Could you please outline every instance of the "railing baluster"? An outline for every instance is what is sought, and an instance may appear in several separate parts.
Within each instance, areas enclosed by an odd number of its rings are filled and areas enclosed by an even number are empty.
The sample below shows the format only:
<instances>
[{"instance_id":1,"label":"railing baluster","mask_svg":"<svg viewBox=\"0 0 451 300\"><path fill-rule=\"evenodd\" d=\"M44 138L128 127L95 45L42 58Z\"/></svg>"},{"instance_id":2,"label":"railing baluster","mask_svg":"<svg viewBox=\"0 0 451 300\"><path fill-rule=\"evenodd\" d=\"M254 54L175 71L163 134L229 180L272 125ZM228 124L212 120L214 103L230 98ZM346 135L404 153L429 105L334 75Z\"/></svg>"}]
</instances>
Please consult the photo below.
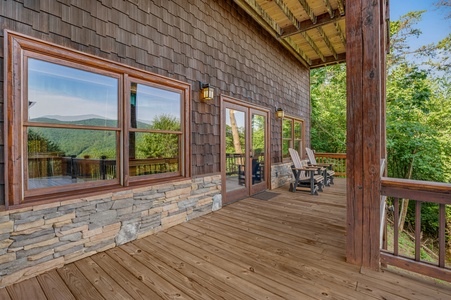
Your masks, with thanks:
<instances>
[{"instance_id":1,"label":"railing baluster","mask_svg":"<svg viewBox=\"0 0 451 300\"><path fill-rule=\"evenodd\" d=\"M381 195L389 197L393 199L394 211L394 239L393 254L386 251L380 251L381 263L382 266L389 265L405 269L414 272L446 281L451 282L451 269L447 262L447 251L449 251L447 237L447 210L451 202L449 195L451 191L451 184L434 182L381 177ZM407 252L405 256L400 244L399 233L399 206L400 199L408 199L415 202L415 230L413 239L415 239L415 254L413 258ZM426 248L422 247L422 228L423 228L421 208L423 203L430 203L438 206L439 210L436 216L438 219L438 230L434 232L434 236L438 237L438 246L434 240L435 250L439 250L438 257L431 253L432 258L436 257L435 262L428 258L422 259L421 250L429 252Z\"/></svg>"},{"instance_id":2,"label":"railing baluster","mask_svg":"<svg viewBox=\"0 0 451 300\"><path fill-rule=\"evenodd\" d=\"M399 239L399 225L398 227L399 221L399 198L394 198L394 225L393 229L394 235L394 255L397 256L400 254L398 252L399 248L399 243L398 245Z\"/></svg>"},{"instance_id":3,"label":"railing baluster","mask_svg":"<svg viewBox=\"0 0 451 300\"><path fill-rule=\"evenodd\" d=\"M446 252L445 247L445 239L446 219L445 204L440 204L439 207L439 267L445 268L445 256Z\"/></svg>"},{"instance_id":4,"label":"railing baluster","mask_svg":"<svg viewBox=\"0 0 451 300\"><path fill-rule=\"evenodd\" d=\"M420 201L416 201L415 210L415 259L416 261L420 261L421 238L421 203Z\"/></svg>"}]
</instances>

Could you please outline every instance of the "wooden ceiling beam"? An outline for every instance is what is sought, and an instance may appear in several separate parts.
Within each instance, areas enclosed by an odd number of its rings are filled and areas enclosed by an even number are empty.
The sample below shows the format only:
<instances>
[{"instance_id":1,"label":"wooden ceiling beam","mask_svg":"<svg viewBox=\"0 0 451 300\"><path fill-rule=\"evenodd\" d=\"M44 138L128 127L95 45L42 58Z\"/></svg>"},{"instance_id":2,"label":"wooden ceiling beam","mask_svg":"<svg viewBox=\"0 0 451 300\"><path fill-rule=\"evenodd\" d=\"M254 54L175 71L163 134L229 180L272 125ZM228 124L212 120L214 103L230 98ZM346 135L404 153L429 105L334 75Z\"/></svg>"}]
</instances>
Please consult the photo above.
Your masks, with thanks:
<instances>
[{"instance_id":1,"label":"wooden ceiling beam","mask_svg":"<svg viewBox=\"0 0 451 300\"><path fill-rule=\"evenodd\" d=\"M261 25L266 28L268 26L273 30L274 30L277 35L280 36L282 32L282 30L275 20L271 18L263 8L254 0L235 0L236 3L242 8L250 15ZM265 22L260 22L263 21Z\"/></svg>"},{"instance_id":2,"label":"wooden ceiling beam","mask_svg":"<svg viewBox=\"0 0 451 300\"><path fill-rule=\"evenodd\" d=\"M323 39L326 45L332 53L335 59L338 59L338 56L336 51L326 34L322 28L323 27L318 27L317 29L319 33Z\"/></svg>"},{"instance_id":3,"label":"wooden ceiling beam","mask_svg":"<svg viewBox=\"0 0 451 300\"><path fill-rule=\"evenodd\" d=\"M285 4L282 0L273 0L279 7L285 15L288 18L295 28L300 29L300 22L299 22L291 11Z\"/></svg>"},{"instance_id":4,"label":"wooden ceiling beam","mask_svg":"<svg viewBox=\"0 0 451 300\"><path fill-rule=\"evenodd\" d=\"M308 4L306 0L298 0L299 4L303 7L304 11L306 12L310 19L313 24L316 24L317 22L317 18L313 12L313 11Z\"/></svg>"},{"instance_id":5,"label":"wooden ceiling beam","mask_svg":"<svg viewBox=\"0 0 451 300\"><path fill-rule=\"evenodd\" d=\"M299 47L299 46L292 41L291 38L287 38L286 40L285 38L285 42L289 44L304 60L304 61L308 64L309 68L312 63L311 59L305 55L305 54Z\"/></svg>"},{"instance_id":6,"label":"wooden ceiling beam","mask_svg":"<svg viewBox=\"0 0 451 300\"><path fill-rule=\"evenodd\" d=\"M285 4L282 0L272 0L275 2L290 21L296 29L300 30L300 22L299 22L291 11ZM306 32L301 32L301 34L319 57L324 61L325 60L324 56L316 44ZM295 43L291 43L293 47L293 45Z\"/></svg>"},{"instance_id":7,"label":"wooden ceiling beam","mask_svg":"<svg viewBox=\"0 0 451 300\"><path fill-rule=\"evenodd\" d=\"M301 32L301 34L312 48L315 52L321 59L323 61L325 61L325 57L324 56L316 44L306 32Z\"/></svg>"},{"instance_id":8,"label":"wooden ceiling beam","mask_svg":"<svg viewBox=\"0 0 451 300\"><path fill-rule=\"evenodd\" d=\"M338 5L338 9L340 13L340 15L344 16L345 14L345 8L343 0L337 0Z\"/></svg>"},{"instance_id":9,"label":"wooden ceiling beam","mask_svg":"<svg viewBox=\"0 0 451 300\"><path fill-rule=\"evenodd\" d=\"M333 18L334 16L334 11L331 5L329 0L324 0L324 3L328 12L330 16L330 18Z\"/></svg>"},{"instance_id":10,"label":"wooden ceiling beam","mask_svg":"<svg viewBox=\"0 0 451 300\"><path fill-rule=\"evenodd\" d=\"M282 39L280 38L282 31L280 27L266 12L255 0L233 0L239 6L267 31L274 37L300 61L305 67L310 68L311 61L300 48L289 39Z\"/></svg>"},{"instance_id":11,"label":"wooden ceiling beam","mask_svg":"<svg viewBox=\"0 0 451 300\"><path fill-rule=\"evenodd\" d=\"M335 23L334 23L336 30L344 46L346 47L346 38L345 34L341 28L338 22L337 22Z\"/></svg>"},{"instance_id":12,"label":"wooden ceiling beam","mask_svg":"<svg viewBox=\"0 0 451 300\"><path fill-rule=\"evenodd\" d=\"M300 22L300 27L299 29L297 28L293 25L282 28L282 32L281 37L284 38L319 27L328 24L336 22L344 18L344 16L340 15L339 11L338 10L334 10L334 16L332 19L329 14L330 13L327 13L317 16L317 21L315 24L310 21L312 20L308 20Z\"/></svg>"},{"instance_id":13,"label":"wooden ceiling beam","mask_svg":"<svg viewBox=\"0 0 451 300\"><path fill-rule=\"evenodd\" d=\"M313 69L322 67L330 65L342 63L346 62L346 54L344 53L342 54L338 54L338 58L336 59L332 56L325 57L325 61L324 62L320 59L313 60L311 63L310 69Z\"/></svg>"}]
</instances>

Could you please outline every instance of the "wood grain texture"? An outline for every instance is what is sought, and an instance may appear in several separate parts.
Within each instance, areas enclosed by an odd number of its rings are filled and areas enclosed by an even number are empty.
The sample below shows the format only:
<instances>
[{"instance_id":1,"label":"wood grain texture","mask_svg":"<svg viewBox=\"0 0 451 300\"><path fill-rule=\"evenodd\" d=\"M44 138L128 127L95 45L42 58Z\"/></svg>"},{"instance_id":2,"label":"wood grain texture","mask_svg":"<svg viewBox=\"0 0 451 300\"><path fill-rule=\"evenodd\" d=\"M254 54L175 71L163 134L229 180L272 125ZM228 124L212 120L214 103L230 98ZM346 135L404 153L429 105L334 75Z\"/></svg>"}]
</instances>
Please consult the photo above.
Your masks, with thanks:
<instances>
[{"instance_id":1,"label":"wood grain texture","mask_svg":"<svg viewBox=\"0 0 451 300\"><path fill-rule=\"evenodd\" d=\"M52 270L38 276L36 276L48 300L71 300L76 298L72 294L69 289L56 270Z\"/></svg>"},{"instance_id":2,"label":"wood grain texture","mask_svg":"<svg viewBox=\"0 0 451 300\"><path fill-rule=\"evenodd\" d=\"M382 140L385 136L382 130L382 105L385 101L385 96L381 93L384 77L382 73L385 69L382 65L384 64L385 44L381 42L381 16L383 1L375 1L363 0L353 2L354 5L348 7L346 16L347 56L347 165L348 186L347 257L349 262L375 269L379 268L379 238L380 218L380 183L381 179L380 164L381 158L385 157L385 151L381 150Z\"/></svg>"},{"instance_id":3,"label":"wood grain texture","mask_svg":"<svg viewBox=\"0 0 451 300\"><path fill-rule=\"evenodd\" d=\"M74 296L78 299L90 299L94 300L105 299L96 289L93 285L80 271L73 263L58 269L57 270L59 274L66 284Z\"/></svg>"},{"instance_id":4,"label":"wood grain texture","mask_svg":"<svg viewBox=\"0 0 451 300\"><path fill-rule=\"evenodd\" d=\"M126 269L105 253L101 253L96 255L91 258L106 272L125 290L131 295L132 299L138 299L143 300L151 298L152 299L164 299L143 283L142 283L140 279L133 276L133 274Z\"/></svg>"},{"instance_id":5,"label":"wood grain texture","mask_svg":"<svg viewBox=\"0 0 451 300\"><path fill-rule=\"evenodd\" d=\"M26 280L8 287L7 289L12 299L24 299L43 300L47 299L36 278L32 278L27 280Z\"/></svg>"},{"instance_id":6,"label":"wood grain texture","mask_svg":"<svg viewBox=\"0 0 451 300\"><path fill-rule=\"evenodd\" d=\"M83 261L74 262L77 267L90 282L94 283L95 288L107 299L115 299L120 300L132 297L113 279L98 265L90 258L88 258Z\"/></svg>"},{"instance_id":7,"label":"wood grain texture","mask_svg":"<svg viewBox=\"0 0 451 300\"><path fill-rule=\"evenodd\" d=\"M1 290L0 288L0 299L5 300L10 300L11 298L6 288L2 288Z\"/></svg>"}]
</instances>

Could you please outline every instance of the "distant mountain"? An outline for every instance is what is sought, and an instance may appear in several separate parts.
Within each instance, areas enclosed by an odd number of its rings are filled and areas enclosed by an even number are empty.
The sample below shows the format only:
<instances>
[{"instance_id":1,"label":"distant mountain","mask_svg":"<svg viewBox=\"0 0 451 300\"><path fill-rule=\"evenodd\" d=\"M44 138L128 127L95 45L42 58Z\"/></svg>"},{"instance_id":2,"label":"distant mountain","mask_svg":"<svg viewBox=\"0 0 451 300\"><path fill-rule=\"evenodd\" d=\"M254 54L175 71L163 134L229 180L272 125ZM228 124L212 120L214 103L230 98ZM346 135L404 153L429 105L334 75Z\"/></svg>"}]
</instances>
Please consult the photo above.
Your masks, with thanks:
<instances>
[{"instance_id":1,"label":"distant mountain","mask_svg":"<svg viewBox=\"0 0 451 300\"><path fill-rule=\"evenodd\" d=\"M113 130L107 131L102 130L76 129L52 128L40 127L31 127L30 129L39 135L54 143L63 152L65 156L74 155L81 157L88 155L93 158L105 155L108 158L114 158L116 155L117 144L116 137L116 131ZM97 115L85 115L83 116L47 116L30 120L32 122L59 124L94 126L111 127L117 127L117 120L106 120ZM148 127L146 124L139 122L139 126ZM142 135L138 135L138 139L142 139Z\"/></svg>"},{"instance_id":2,"label":"distant mountain","mask_svg":"<svg viewBox=\"0 0 451 300\"><path fill-rule=\"evenodd\" d=\"M88 114L86 115L70 116L50 115L43 116L36 119L53 119L66 122L76 121L92 119L98 119L105 120L105 118L99 115L92 114Z\"/></svg>"},{"instance_id":3,"label":"distant mountain","mask_svg":"<svg viewBox=\"0 0 451 300\"><path fill-rule=\"evenodd\" d=\"M100 118L81 119L69 121L70 120L63 120L55 118L45 117L42 117L38 118L32 119L29 121L34 122L46 123L61 124L78 125L93 126L114 127L116 127L118 123L116 120L108 120Z\"/></svg>"}]
</instances>

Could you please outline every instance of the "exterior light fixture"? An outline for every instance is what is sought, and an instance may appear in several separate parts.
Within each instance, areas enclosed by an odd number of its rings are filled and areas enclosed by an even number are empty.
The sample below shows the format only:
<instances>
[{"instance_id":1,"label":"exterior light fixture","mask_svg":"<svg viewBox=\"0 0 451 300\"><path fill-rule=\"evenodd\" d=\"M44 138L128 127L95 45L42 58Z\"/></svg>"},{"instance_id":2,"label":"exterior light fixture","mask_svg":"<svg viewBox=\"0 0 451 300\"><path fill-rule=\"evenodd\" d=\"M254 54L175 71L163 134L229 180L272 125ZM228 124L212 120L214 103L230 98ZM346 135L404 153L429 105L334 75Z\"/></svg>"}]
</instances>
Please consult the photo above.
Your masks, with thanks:
<instances>
[{"instance_id":1,"label":"exterior light fixture","mask_svg":"<svg viewBox=\"0 0 451 300\"><path fill-rule=\"evenodd\" d=\"M211 84L199 82L200 88L200 100L203 101L209 101L213 99L214 95L214 88L209 85Z\"/></svg>"},{"instance_id":2,"label":"exterior light fixture","mask_svg":"<svg viewBox=\"0 0 451 300\"><path fill-rule=\"evenodd\" d=\"M278 108L277 110L276 108L275 116L276 114L276 118L278 118L282 119L284 116L284 112L282 108Z\"/></svg>"}]
</instances>

